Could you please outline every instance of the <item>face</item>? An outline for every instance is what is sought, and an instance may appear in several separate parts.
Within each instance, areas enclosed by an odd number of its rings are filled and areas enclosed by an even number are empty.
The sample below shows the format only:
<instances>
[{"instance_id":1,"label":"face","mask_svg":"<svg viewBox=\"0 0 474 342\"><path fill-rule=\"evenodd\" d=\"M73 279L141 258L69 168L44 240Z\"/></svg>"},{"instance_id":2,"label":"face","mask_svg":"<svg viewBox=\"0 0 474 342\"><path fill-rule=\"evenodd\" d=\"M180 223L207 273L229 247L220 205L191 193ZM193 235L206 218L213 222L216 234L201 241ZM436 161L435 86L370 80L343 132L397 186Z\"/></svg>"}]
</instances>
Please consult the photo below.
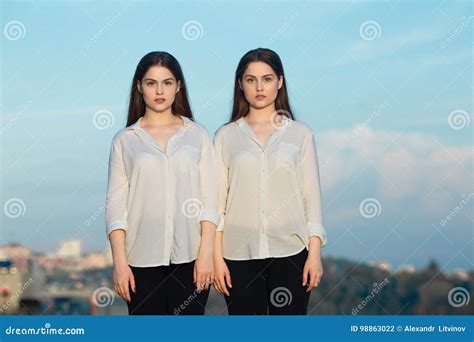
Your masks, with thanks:
<instances>
[{"instance_id":1,"label":"face","mask_svg":"<svg viewBox=\"0 0 474 342\"><path fill-rule=\"evenodd\" d=\"M175 100L176 94L179 92L181 84L167 68L162 66L152 66L145 74L142 80L137 83L138 90L142 93L146 107L155 112L163 112L169 109Z\"/></svg>"},{"instance_id":2,"label":"face","mask_svg":"<svg viewBox=\"0 0 474 342\"><path fill-rule=\"evenodd\" d=\"M275 101L279 90L282 86L283 82L283 76L278 77L273 69L267 64L263 62L251 62L248 66L244 73L242 78L239 82L240 87L243 91L244 95L250 106L257 109L261 109L273 104Z\"/></svg>"}]
</instances>

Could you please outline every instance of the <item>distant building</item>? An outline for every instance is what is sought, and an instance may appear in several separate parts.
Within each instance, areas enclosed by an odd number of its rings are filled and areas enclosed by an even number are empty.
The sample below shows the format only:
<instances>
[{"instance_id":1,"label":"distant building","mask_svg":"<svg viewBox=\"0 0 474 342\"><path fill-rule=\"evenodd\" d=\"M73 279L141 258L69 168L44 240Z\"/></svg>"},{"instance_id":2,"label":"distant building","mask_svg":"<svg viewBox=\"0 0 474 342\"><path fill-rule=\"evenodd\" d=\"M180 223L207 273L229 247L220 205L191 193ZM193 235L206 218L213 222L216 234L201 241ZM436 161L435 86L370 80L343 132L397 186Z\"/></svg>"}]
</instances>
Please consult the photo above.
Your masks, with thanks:
<instances>
[{"instance_id":1,"label":"distant building","mask_svg":"<svg viewBox=\"0 0 474 342\"><path fill-rule=\"evenodd\" d=\"M415 266L410 264L411 265L402 265L398 268L396 272L399 273L414 273L416 272L416 268Z\"/></svg>"},{"instance_id":2,"label":"distant building","mask_svg":"<svg viewBox=\"0 0 474 342\"><path fill-rule=\"evenodd\" d=\"M60 242L60 246L57 252L57 256L67 258L80 258L81 256L81 240L75 239L73 240L65 240Z\"/></svg>"}]
</instances>

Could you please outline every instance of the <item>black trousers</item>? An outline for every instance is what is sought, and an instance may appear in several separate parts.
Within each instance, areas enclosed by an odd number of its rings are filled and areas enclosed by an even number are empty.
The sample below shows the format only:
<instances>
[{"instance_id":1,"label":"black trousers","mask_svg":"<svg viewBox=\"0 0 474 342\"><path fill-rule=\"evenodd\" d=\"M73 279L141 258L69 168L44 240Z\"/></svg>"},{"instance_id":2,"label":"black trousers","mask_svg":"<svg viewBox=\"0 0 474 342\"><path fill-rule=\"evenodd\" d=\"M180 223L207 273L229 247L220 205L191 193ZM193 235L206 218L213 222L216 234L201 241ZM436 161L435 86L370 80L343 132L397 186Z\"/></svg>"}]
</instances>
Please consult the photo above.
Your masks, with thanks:
<instances>
[{"instance_id":1,"label":"black trousers","mask_svg":"<svg viewBox=\"0 0 474 342\"><path fill-rule=\"evenodd\" d=\"M307 287L302 287L302 278L304 265L308 255L306 248L298 254L289 257L239 261L225 260L229 270L233 286L229 290L230 296L225 296L229 315L306 315L309 300L310 292L306 292Z\"/></svg>"},{"instance_id":2,"label":"black trousers","mask_svg":"<svg viewBox=\"0 0 474 342\"><path fill-rule=\"evenodd\" d=\"M136 294L129 287L131 298L131 302L127 302L129 315L204 315L205 311L205 307L209 294L209 290L203 290L198 292L193 281L193 277L194 261L182 264L171 264L168 266L146 267L138 267L130 266L135 279Z\"/></svg>"}]
</instances>

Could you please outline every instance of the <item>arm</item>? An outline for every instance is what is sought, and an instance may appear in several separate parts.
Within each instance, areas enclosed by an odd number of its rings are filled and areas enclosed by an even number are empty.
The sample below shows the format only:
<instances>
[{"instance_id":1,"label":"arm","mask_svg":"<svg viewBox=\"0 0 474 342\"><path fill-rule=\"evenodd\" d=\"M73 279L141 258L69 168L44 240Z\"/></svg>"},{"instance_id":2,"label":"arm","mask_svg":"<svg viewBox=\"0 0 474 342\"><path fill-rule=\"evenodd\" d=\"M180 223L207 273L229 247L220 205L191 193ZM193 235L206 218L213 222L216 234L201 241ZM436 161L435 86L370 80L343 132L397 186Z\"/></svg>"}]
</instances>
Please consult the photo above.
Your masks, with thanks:
<instances>
[{"instance_id":1,"label":"arm","mask_svg":"<svg viewBox=\"0 0 474 342\"><path fill-rule=\"evenodd\" d=\"M122 146L117 136L113 138L109 161L109 169L106 202L106 231L111 244L114 267L114 271L113 282L115 291L125 300L130 301L129 284L135 293L135 284L133 274L128 264L126 254L125 247L127 224L127 215L126 204L128 196L128 181L123 160Z\"/></svg>"},{"instance_id":2,"label":"arm","mask_svg":"<svg viewBox=\"0 0 474 342\"><path fill-rule=\"evenodd\" d=\"M220 218L220 222L216 234L214 248L214 256L215 274L216 280L214 285L217 291L228 296L230 295L227 287L232 287L230 273L223 257L222 248L222 239L224 227L226 207L228 191L228 168L223 157L223 147L222 136L221 134L217 134L214 141L218 168L219 192L218 211Z\"/></svg>"},{"instance_id":3,"label":"arm","mask_svg":"<svg viewBox=\"0 0 474 342\"><path fill-rule=\"evenodd\" d=\"M215 181L217 177L217 166L214 148L206 131L203 135L203 140L201 148L201 156L199 164L200 176L200 198L202 206L201 214L199 218L201 227L201 238L200 247L194 270L194 281L198 289L208 289L213 281L214 274L213 255L213 251L216 227L219 223L219 216L217 212L218 202L218 186Z\"/></svg>"},{"instance_id":4,"label":"arm","mask_svg":"<svg viewBox=\"0 0 474 342\"><path fill-rule=\"evenodd\" d=\"M320 251L327 243L327 235L324 227L322 223L322 206L320 182L318 159L317 151L314 136L310 130L305 136L302 151L303 188L303 192L305 203L305 208L309 241L309 251L308 256L303 273L303 286L308 286L307 291L310 291L319 284L323 273Z\"/></svg>"}]
</instances>

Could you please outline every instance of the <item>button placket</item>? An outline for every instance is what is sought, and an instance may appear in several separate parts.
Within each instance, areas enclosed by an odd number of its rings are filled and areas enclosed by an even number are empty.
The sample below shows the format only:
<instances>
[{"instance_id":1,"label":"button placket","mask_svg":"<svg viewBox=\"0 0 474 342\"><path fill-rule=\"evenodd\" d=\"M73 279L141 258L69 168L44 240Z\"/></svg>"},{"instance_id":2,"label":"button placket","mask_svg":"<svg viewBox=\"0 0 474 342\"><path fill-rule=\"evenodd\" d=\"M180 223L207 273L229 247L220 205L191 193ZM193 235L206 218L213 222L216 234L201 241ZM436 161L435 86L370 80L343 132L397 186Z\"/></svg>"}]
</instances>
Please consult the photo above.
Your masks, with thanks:
<instances>
[{"instance_id":1,"label":"button placket","mask_svg":"<svg viewBox=\"0 0 474 342\"><path fill-rule=\"evenodd\" d=\"M165 168L166 180L166 201L165 208L166 212L165 221L165 246L164 250L166 259L171 261L171 257L173 241L174 222L173 221L174 204L173 187L173 176L171 158L165 154L165 159L167 163L167 167Z\"/></svg>"}]
</instances>

